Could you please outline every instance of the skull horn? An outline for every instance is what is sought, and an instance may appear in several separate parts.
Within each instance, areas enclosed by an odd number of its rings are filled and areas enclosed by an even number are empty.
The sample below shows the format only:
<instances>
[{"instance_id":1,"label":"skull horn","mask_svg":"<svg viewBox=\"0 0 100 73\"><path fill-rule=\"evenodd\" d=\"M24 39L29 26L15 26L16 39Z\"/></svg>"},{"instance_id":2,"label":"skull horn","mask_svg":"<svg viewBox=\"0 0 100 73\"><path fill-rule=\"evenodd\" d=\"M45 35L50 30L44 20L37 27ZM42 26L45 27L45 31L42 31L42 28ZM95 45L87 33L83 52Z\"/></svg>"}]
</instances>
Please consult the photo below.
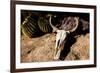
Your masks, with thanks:
<instances>
[{"instance_id":1,"label":"skull horn","mask_svg":"<svg viewBox=\"0 0 100 73\"><path fill-rule=\"evenodd\" d=\"M75 17L74 20L75 18L75 22L76 26L71 30L68 31L70 32L74 32L77 28L79 24L79 17Z\"/></svg>"},{"instance_id":2,"label":"skull horn","mask_svg":"<svg viewBox=\"0 0 100 73\"><path fill-rule=\"evenodd\" d=\"M46 15L49 16L49 21L50 25L53 29L53 32L55 32L59 29L57 28L53 25L51 21L52 17L52 15L50 14Z\"/></svg>"}]
</instances>

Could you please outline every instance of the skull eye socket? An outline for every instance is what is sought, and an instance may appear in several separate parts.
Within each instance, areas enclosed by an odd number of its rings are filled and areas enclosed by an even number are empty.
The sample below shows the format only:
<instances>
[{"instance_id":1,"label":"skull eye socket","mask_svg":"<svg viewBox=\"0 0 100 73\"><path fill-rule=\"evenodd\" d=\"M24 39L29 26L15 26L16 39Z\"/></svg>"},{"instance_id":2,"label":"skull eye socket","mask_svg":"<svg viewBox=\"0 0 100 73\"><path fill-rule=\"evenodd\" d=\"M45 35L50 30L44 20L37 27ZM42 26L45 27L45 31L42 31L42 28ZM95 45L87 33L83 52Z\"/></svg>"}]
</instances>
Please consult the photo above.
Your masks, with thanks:
<instances>
[{"instance_id":1,"label":"skull eye socket","mask_svg":"<svg viewBox=\"0 0 100 73\"><path fill-rule=\"evenodd\" d=\"M57 34L57 32L53 32L56 34Z\"/></svg>"}]
</instances>

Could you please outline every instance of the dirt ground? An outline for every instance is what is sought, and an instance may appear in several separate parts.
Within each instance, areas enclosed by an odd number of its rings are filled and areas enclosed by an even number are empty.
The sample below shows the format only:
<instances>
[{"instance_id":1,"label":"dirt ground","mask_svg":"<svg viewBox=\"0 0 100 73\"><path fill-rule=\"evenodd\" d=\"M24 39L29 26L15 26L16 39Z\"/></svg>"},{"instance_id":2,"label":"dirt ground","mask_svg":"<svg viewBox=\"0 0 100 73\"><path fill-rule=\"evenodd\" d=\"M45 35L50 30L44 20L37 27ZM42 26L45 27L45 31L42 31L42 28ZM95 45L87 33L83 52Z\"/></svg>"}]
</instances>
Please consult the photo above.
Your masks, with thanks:
<instances>
[{"instance_id":1,"label":"dirt ground","mask_svg":"<svg viewBox=\"0 0 100 73\"><path fill-rule=\"evenodd\" d=\"M21 41L21 61L22 63L29 62L42 62L55 61L53 60L54 54L54 49L56 40L54 39L56 39L56 35L53 33L49 34L46 34L40 37L32 38L28 38L24 36L22 36ZM74 37L76 41L72 44L69 46L68 43L71 43L70 42L69 40L67 43L68 44L66 44L64 44L68 47L66 48L62 51L61 56L60 55L61 60L67 60L65 61L70 60L84 60L89 59L89 49L90 51L89 46L90 46L89 41L89 33L85 34L87 35L79 35Z\"/></svg>"}]
</instances>

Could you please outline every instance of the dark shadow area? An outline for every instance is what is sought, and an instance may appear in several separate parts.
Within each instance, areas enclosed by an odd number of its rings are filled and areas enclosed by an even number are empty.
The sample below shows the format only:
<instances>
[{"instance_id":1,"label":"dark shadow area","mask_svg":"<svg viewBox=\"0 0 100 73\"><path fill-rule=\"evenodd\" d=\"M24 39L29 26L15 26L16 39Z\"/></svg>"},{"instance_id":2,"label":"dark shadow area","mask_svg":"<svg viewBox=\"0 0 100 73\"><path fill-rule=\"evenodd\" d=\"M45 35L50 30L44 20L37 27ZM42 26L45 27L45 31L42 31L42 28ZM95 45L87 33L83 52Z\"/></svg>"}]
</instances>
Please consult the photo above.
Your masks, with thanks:
<instances>
[{"instance_id":1,"label":"dark shadow area","mask_svg":"<svg viewBox=\"0 0 100 73\"><path fill-rule=\"evenodd\" d=\"M66 56L67 56L70 51L70 47L76 42L76 38L75 40L74 36L70 35L68 35L67 39L65 40L67 40L65 44L64 49L62 51L60 56L60 60L64 60Z\"/></svg>"}]
</instances>

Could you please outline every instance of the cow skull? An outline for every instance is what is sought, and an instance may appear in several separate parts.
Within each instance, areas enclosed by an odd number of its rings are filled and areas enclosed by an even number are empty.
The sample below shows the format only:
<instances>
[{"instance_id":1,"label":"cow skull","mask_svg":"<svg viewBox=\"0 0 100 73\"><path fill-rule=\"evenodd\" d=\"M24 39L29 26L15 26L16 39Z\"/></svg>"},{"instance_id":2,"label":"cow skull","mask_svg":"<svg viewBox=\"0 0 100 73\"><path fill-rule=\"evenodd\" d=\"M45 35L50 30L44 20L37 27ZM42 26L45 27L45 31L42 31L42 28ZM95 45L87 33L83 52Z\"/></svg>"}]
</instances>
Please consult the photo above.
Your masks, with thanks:
<instances>
[{"instance_id":1,"label":"cow skull","mask_svg":"<svg viewBox=\"0 0 100 73\"><path fill-rule=\"evenodd\" d=\"M64 45L66 41L67 36L69 33L69 31L61 30L57 30L56 39L55 51L54 60L58 60L60 56L60 54L64 47Z\"/></svg>"},{"instance_id":2,"label":"cow skull","mask_svg":"<svg viewBox=\"0 0 100 73\"><path fill-rule=\"evenodd\" d=\"M53 32L57 32L56 37L56 43L55 47L54 60L58 60L60 56L60 54L64 47L66 41L67 35L71 32L75 31L78 26L78 24L78 20L76 23L77 25L75 26L76 27L71 30L65 31L67 30L62 29L60 30L54 26L52 25L51 20L52 15L47 15L51 18L49 18L50 25L53 29ZM77 20L77 19L76 17L75 20Z\"/></svg>"}]
</instances>

